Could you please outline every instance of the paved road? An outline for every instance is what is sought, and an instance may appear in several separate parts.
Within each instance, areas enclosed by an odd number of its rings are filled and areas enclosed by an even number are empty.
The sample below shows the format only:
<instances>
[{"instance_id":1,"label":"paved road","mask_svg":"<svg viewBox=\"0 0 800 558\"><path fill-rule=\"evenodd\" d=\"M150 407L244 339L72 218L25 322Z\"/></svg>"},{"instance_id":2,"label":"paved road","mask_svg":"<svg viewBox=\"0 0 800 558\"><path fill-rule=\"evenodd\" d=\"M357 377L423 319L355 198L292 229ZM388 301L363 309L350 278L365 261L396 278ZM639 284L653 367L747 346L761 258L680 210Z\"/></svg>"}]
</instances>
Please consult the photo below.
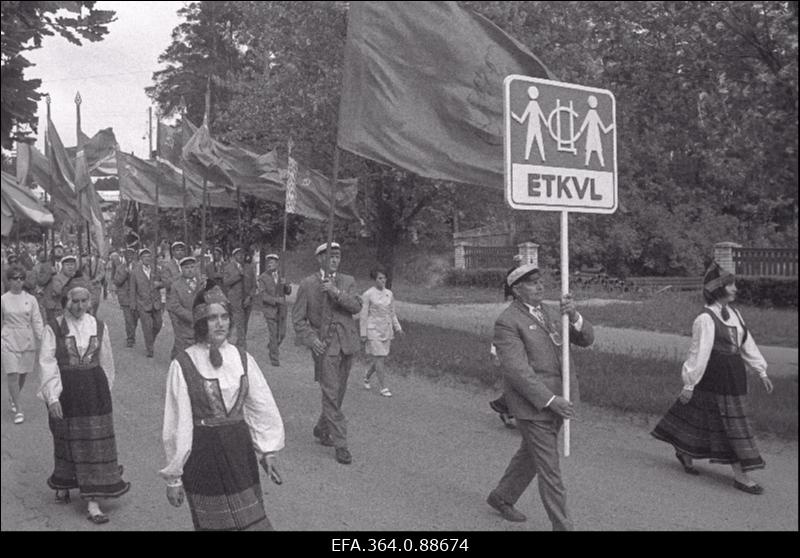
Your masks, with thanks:
<instances>
[{"instance_id":1,"label":"paved road","mask_svg":"<svg viewBox=\"0 0 800 558\"><path fill-rule=\"evenodd\" d=\"M518 433L504 428L486 403L492 393L451 381L434 383L426 378L391 376L392 398L388 399L360 387L361 367L356 366L344 406L350 423L350 447L356 461L349 467L335 463L331 450L316 443L310 432L319 410L319 390L312 380L308 352L294 347L291 331L282 351L282 368L263 367L286 424L287 443L278 460L285 482L279 488L264 480L268 513L275 527L282 530L420 530L506 531L549 530L549 524L534 487L528 490L517 505L530 519L524 524L505 522L483 502L519 444ZM583 530L798 530L798 502L797 443L761 439L760 446L769 467L754 476L767 488L763 496L751 496L733 489L729 468L700 463L701 477L691 477L682 472L668 447L648 436L654 417L621 414L584 405L572 427L572 455L562 463L576 526ZM131 492L108 506L112 522L104 526L90 525L80 502L58 506L45 482L52 468L52 449L44 407L27 388L23 396L27 421L18 427L12 424L5 385L2 389L2 530L191 530L188 508L169 507L157 470L164 464L160 436L165 374L172 334L168 324L156 342L156 359L145 359L139 333L137 348L125 349L120 310L111 304L104 304L100 314L109 324L118 370L114 391L115 419L120 459L133 486ZM249 342L257 362L267 364L264 322L260 315L253 315Z\"/></svg>"},{"instance_id":2,"label":"paved road","mask_svg":"<svg viewBox=\"0 0 800 558\"><path fill-rule=\"evenodd\" d=\"M490 336L495 319L508 303L456 304L426 305L397 301L396 306L399 319L411 319L417 322L484 334ZM643 353L651 355L655 353L676 361L683 361L692 339L687 336L631 329L600 326L595 326L595 347L601 350L618 353L636 354ZM798 377L798 349L782 347L758 345L768 363L769 375ZM581 302L582 307L608 303L601 299L592 299ZM590 318L590 309L586 315Z\"/></svg>"}]
</instances>

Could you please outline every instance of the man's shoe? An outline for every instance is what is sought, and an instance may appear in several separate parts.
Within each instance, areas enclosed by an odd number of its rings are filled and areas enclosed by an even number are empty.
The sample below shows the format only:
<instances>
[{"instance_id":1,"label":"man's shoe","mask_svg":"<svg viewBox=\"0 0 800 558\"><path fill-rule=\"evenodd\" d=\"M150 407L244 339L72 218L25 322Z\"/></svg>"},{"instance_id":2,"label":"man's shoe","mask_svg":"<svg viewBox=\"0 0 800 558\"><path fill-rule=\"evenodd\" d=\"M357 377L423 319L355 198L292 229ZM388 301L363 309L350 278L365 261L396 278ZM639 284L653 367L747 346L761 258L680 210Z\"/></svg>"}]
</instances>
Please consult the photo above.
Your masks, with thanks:
<instances>
[{"instance_id":1,"label":"man's shoe","mask_svg":"<svg viewBox=\"0 0 800 558\"><path fill-rule=\"evenodd\" d=\"M764 491L763 487L758 484L748 485L735 481L734 483L734 487L739 490L743 491L749 494L759 495L763 493Z\"/></svg>"},{"instance_id":2,"label":"man's shoe","mask_svg":"<svg viewBox=\"0 0 800 558\"><path fill-rule=\"evenodd\" d=\"M487 503L492 507L498 511L505 520L513 522L524 522L527 520L526 516L517 510L510 504L502 500L493 492L487 497Z\"/></svg>"},{"instance_id":3,"label":"man's shoe","mask_svg":"<svg viewBox=\"0 0 800 558\"><path fill-rule=\"evenodd\" d=\"M149 358L153 358L154 356L154 351L150 350L148 352L147 350L146 356Z\"/></svg>"},{"instance_id":4,"label":"man's shoe","mask_svg":"<svg viewBox=\"0 0 800 558\"><path fill-rule=\"evenodd\" d=\"M499 414L508 414L510 409L498 399L496 400L491 400L489 403L491 409Z\"/></svg>"},{"instance_id":5,"label":"man's shoe","mask_svg":"<svg viewBox=\"0 0 800 558\"><path fill-rule=\"evenodd\" d=\"M280 365L280 364L279 360L271 360L271 365L275 367L279 367Z\"/></svg>"},{"instance_id":6,"label":"man's shoe","mask_svg":"<svg viewBox=\"0 0 800 558\"><path fill-rule=\"evenodd\" d=\"M127 342L126 343L126 347L129 348L133 348L135 344L134 342L129 341Z\"/></svg>"},{"instance_id":7,"label":"man's shoe","mask_svg":"<svg viewBox=\"0 0 800 558\"><path fill-rule=\"evenodd\" d=\"M335 449L335 455L336 461L342 464L350 464L352 461L352 456L347 448L343 447L340 447Z\"/></svg>"},{"instance_id":8,"label":"man's shoe","mask_svg":"<svg viewBox=\"0 0 800 558\"><path fill-rule=\"evenodd\" d=\"M313 431L313 435L318 438L320 442L323 446L332 447L334 444L332 439L329 433L321 430L318 426L314 426Z\"/></svg>"}]
</instances>

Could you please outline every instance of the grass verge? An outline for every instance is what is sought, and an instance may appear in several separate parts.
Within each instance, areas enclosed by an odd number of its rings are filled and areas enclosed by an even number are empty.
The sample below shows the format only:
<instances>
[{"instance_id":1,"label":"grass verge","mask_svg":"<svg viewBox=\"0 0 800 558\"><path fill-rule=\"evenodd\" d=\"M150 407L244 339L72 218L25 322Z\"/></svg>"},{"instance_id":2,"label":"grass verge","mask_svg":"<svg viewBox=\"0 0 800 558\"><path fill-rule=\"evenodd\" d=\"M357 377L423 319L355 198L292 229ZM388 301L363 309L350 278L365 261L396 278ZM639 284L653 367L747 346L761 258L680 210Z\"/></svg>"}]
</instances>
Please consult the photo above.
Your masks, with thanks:
<instances>
[{"instance_id":1,"label":"grass verge","mask_svg":"<svg viewBox=\"0 0 800 558\"><path fill-rule=\"evenodd\" d=\"M578 374L581 400L597 406L611 408L626 413L664 414L676 399L681 387L679 365L654 356L632 356L599 352L591 349L578 349L573 352L574 368ZM388 363L392 370L404 374L413 373L436 379L452 379L459 382L487 387L499 385L500 370L492 364L489 354L490 337L410 322L404 322L405 337L397 338L393 343ZM787 439L798 440L798 383L796 378L773 378L775 389L772 395L766 394L757 378L751 378L749 395L750 418L756 430Z\"/></svg>"}]
</instances>

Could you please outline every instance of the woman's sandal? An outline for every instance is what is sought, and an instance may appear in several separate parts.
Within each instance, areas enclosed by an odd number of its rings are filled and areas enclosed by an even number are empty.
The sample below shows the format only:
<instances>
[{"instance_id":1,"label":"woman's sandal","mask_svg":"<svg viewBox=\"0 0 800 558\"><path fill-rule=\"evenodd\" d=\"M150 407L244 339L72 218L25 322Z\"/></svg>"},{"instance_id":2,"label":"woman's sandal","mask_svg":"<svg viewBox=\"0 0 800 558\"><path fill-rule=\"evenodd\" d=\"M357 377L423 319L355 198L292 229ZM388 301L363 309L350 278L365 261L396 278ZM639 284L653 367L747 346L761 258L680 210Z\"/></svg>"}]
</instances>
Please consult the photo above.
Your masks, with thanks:
<instances>
[{"instance_id":1,"label":"woman's sandal","mask_svg":"<svg viewBox=\"0 0 800 558\"><path fill-rule=\"evenodd\" d=\"M680 453L676 452L676 457L683 467L685 472L691 475L695 475L695 476L700 474L698 470L691 465L691 462L685 461L685 457Z\"/></svg>"},{"instance_id":2,"label":"woman's sandal","mask_svg":"<svg viewBox=\"0 0 800 558\"><path fill-rule=\"evenodd\" d=\"M89 513L86 518L93 523L97 525L104 524L109 522L108 516L101 512L97 514L93 514Z\"/></svg>"},{"instance_id":3,"label":"woman's sandal","mask_svg":"<svg viewBox=\"0 0 800 558\"><path fill-rule=\"evenodd\" d=\"M69 490L56 490L55 499L57 503L68 504L71 502L70 494Z\"/></svg>"}]
</instances>

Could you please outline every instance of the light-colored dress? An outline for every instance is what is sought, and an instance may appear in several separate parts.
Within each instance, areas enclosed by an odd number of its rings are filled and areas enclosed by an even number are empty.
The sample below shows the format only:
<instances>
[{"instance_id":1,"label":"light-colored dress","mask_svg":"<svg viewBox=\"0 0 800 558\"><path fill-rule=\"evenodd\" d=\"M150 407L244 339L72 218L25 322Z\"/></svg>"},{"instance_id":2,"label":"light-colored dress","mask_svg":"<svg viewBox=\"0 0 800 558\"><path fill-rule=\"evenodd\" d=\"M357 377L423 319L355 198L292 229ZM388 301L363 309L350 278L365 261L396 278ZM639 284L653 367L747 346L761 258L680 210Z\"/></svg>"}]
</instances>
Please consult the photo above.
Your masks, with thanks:
<instances>
[{"instance_id":1,"label":"light-colored dress","mask_svg":"<svg viewBox=\"0 0 800 558\"><path fill-rule=\"evenodd\" d=\"M365 350L366 354L376 356L387 356L390 351L391 341L394 337L394 333L402 331L394 309L394 300L392 292L388 289L379 290L375 287L371 287L361 295L363 300L360 316L360 335L367 338Z\"/></svg>"},{"instance_id":2,"label":"light-colored dress","mask_svg":"<svg viewBox=\"0 0 800 558\"><path fill-rule=\"evenodd\" d=\"M208 344L196 344L180 352L171 363L168 373L162 438L168 463L159 473L170 485L182 481L196 530L225 530L272 529L264 509L256 456L275 452L283 448L285 439L283 422L267 382L253 357L226 341L220 348L223 364L217 369L211 365Z\"/></svg>"},{"instance_id":3,"label":"light-colored dress","mask_svg":"<svg viewBox=\"0 0 800 558\"><path fill-rule=\"evenodd\" d=\"M36 353L42 339L44 326L38 303L35 297L24 291L16 295L10 291L0 296L0 306L2 310L2 331L1 335L2 355L2 369L7 374L26 374L34 369L36 358Z\"/></svg>"}]
</instances>

